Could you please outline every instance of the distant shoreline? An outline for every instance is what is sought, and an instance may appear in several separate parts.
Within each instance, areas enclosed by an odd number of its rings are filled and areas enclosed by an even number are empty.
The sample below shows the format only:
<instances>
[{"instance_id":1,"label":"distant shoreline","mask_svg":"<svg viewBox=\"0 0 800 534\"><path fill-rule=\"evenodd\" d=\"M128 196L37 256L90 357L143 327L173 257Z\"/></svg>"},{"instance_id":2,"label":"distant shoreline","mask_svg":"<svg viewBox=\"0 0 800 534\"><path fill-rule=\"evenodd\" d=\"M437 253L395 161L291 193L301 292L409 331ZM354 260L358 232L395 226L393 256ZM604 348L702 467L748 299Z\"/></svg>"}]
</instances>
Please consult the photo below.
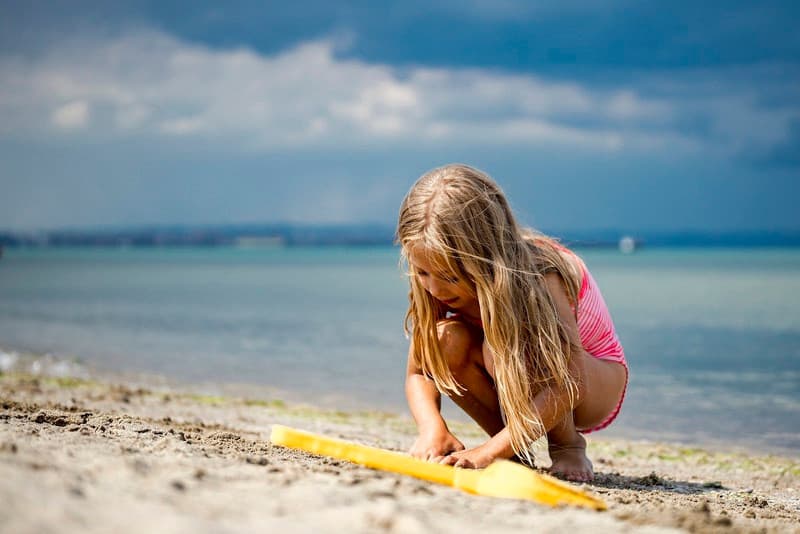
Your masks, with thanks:
<instances>
[{"instance_id":1,"label":"distant shoreline","mask_svg":"<svg viewBox=\"0 0 800 534\"><path fill-rule=\"evenodd\" d=\"M37 231L0 231L0 247L11 248L90 247L106 248L214 247L264 248L329 246L370 247L394 246L394 228L386 225L355 224L351 225L309 225L275 224L265 225L176 226L139 227L108 229L68 229ZM546 234L553 236L572 246L588 248L619 248L623 244L637 249L645 247L772 247L788 248L800 247L800 231L707 231L697 230L657 231L642 231L615 229L572 231L545 230Z\"/></svg>"}]
</instances>

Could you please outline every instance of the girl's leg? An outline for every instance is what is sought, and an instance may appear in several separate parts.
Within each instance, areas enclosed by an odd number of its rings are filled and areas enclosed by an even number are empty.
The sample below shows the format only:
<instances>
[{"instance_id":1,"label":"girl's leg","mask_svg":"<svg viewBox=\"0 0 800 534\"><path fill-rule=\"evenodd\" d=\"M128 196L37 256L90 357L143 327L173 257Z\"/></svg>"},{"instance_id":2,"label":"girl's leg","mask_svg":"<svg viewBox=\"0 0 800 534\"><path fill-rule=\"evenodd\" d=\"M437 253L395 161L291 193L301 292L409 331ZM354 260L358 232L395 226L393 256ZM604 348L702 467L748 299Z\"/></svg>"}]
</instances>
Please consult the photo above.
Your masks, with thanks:
<instances>
[{"instance_id":1,"label":"girl's leg","mask_svg":"<svg viewBox=\"0 0 800 534\"><path fill-rule=\"evenodd\" d=\"M578 371L581 377L578 404L559 424L548 432L549 453L553 462L551 472L569 480L578 481L588 481L593 479L592 465L586 454L586 441L577 430L591 428L602 422L616 407L625 388L627 373L621 364L595 358L583 352ZM456 380L465 388L461 395L450 395L451 399L469 415L492 437L505 427L500 410L499 402L494 384L493 355L484 342L479 330L455 319L447 319L439 323L438 330L440 347Z\"/></svg>"},{"instance_id":2,"label":"girl's leg","mask_svg":"<svg viewBox=\"0 0 800 534\"><path fill-rule=\"evenodd\" d=\"M586 454L586 440L576 429L573 417L574 412L569 412L567 416L555 427L547 433L549 455L552 461L549 473L564 479L577 482L590 482L593 478L593 466Z\"/></svg>"},{"instance_id":3,"label":"girl's leg","mask_svg":"<svg viewBox=\"0 0 800 534\"><path fill-rule=\"evenodd\" d=\"M580 387L578 405L557 425L548 432L548 444L552 463L551 470L553 474L572 481L584 482L593 480L593 471L591 463L586 455L586 441L577 429L590 429L602 423L617 407L626 385L627 373L624 367L619 363L598 359L584 352L579 365Z\"/></svg>"},{"instance_id":4,"label":"girl's leg","mask_svg":"<svg viewBox=\"0 0 800 534\"><path fill-rule=\"evenodd\" d=\"M438 327L439 346L455 379L464 388L460 395L451 393L450 398L486 431L490 436L494 436L504 428L494 382L484 363L482 344L482 337L480 330L456 319L447 319L439 322Z\"/></svg>"}]
</instances>

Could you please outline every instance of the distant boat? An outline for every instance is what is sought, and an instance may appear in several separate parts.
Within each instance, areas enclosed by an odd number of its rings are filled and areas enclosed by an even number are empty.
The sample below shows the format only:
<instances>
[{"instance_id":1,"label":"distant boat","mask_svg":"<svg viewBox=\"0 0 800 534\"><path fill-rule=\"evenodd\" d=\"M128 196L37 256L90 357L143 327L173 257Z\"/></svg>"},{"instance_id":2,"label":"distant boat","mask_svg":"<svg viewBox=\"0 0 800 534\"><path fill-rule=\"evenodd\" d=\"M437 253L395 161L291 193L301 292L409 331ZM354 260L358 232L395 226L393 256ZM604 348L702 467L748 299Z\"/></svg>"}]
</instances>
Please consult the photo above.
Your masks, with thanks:
<instances>
[{"instance_id":1,"label":"distant boat","mask_svg":"<svg viewBox=\"0 0 800 534\"><path fill-rule=\"evenodd\" d=\"M623 236L618 243L618 247L621 253L626 254L630 254L634 252L636 248L636 242L634 238L630 236Z\"/></svg>"},{"instance_id":2,"label":"distant boat","mask_svg":"<svg viewBox=\"0 0 800 534\"><path fill-rule=\"evenodd\" d=\"M285 239L281 236L239 236L234 241L234 246L242 248L263 248L265 247L270 248L281 247L285 245Z\"/></svg>"}]
</instances>

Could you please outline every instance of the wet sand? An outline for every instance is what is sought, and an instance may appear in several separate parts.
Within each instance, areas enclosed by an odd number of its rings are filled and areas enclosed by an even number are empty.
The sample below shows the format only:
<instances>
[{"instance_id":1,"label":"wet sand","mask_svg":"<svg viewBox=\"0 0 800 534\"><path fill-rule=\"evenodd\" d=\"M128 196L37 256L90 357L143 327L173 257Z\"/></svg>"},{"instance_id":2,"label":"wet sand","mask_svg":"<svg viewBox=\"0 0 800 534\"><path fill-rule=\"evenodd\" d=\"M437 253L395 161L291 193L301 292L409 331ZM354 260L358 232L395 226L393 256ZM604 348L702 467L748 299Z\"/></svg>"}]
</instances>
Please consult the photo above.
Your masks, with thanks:
<instances>
[{"instance_id":1,"label":"wet sand","mask_svg":"<svg viewBox=\"0 0 800 534\"><path fill-rule=\"evenodd\" d=\"M410 418L373 412L334 412L267 399L224 398L122 383L0 373L0 532L16 533L81 532L315 532L565 532L800 532L800 461L794 458L657 443L590 437L590 453L598 475L594 483L582 486L607 501L608 512L595 512L573 508L549 508L531 502L478 497L435 484L271 445L268 438L272 424L282 424L334 437L395 450L406 450L413 440L414 428ZM457 425L454 432L470 446L482 442L477 426ZM545 455L538 463L544 468L549 462Z\"/></svg>"}]
</instances>

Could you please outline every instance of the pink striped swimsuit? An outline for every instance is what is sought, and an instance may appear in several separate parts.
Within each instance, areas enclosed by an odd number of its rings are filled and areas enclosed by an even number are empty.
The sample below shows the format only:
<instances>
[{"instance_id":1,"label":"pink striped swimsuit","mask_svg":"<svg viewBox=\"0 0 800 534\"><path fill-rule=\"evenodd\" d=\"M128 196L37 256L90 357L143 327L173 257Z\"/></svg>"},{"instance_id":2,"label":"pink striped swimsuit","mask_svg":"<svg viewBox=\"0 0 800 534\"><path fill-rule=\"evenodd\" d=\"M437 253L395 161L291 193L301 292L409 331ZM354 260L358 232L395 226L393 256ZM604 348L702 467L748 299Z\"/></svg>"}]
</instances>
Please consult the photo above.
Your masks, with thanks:
<instances>
[{"instance_id":1,"label":"pink striped swimsuit","mask_svg":"<svg viewBox=\"0 0 800 534\"><path fill-rule=\"evenodd\" d=\"M627 385L628 366L625 357L623 348L616 333L612 319L598 286L583 262L573 253L567 249L562 249L578 260L583 276L582 282L578 297L577 318L579 334L583 348L592 356L599 359L617 362L624 366L626 371L626 383L619 401L615 408L608 417L595 427L588 429L578 429L582 433L590 433L607 427L618 415L625 396Z\"/></svg>"},{"instance_id":2,"label":"pink striped swimsuit","mask_svg":"<svg viewBox=\"0 0 800 534\"><path fill-rule=\"evenodd\" d=\"M603 429L610 425L619 414L626 392L629 372L623 349L615 330L612 319L599 288L582 260L572 251L556 243L556 248L569 255L573 262L579 264L582 275L582 281L578 296L577 323L582 346L591 356L598 359L616 362L624 366L626 373L626 382L618 403L612 412L597 426L587 429L578 429L578 431L585 434ZM475 322L465 318L464 319L482 328L480 321ZM460 317L457 312L453 312L451 316ZM501 416L505 422L505 416L501 410Z\"/></svg>"}]
</instances>

